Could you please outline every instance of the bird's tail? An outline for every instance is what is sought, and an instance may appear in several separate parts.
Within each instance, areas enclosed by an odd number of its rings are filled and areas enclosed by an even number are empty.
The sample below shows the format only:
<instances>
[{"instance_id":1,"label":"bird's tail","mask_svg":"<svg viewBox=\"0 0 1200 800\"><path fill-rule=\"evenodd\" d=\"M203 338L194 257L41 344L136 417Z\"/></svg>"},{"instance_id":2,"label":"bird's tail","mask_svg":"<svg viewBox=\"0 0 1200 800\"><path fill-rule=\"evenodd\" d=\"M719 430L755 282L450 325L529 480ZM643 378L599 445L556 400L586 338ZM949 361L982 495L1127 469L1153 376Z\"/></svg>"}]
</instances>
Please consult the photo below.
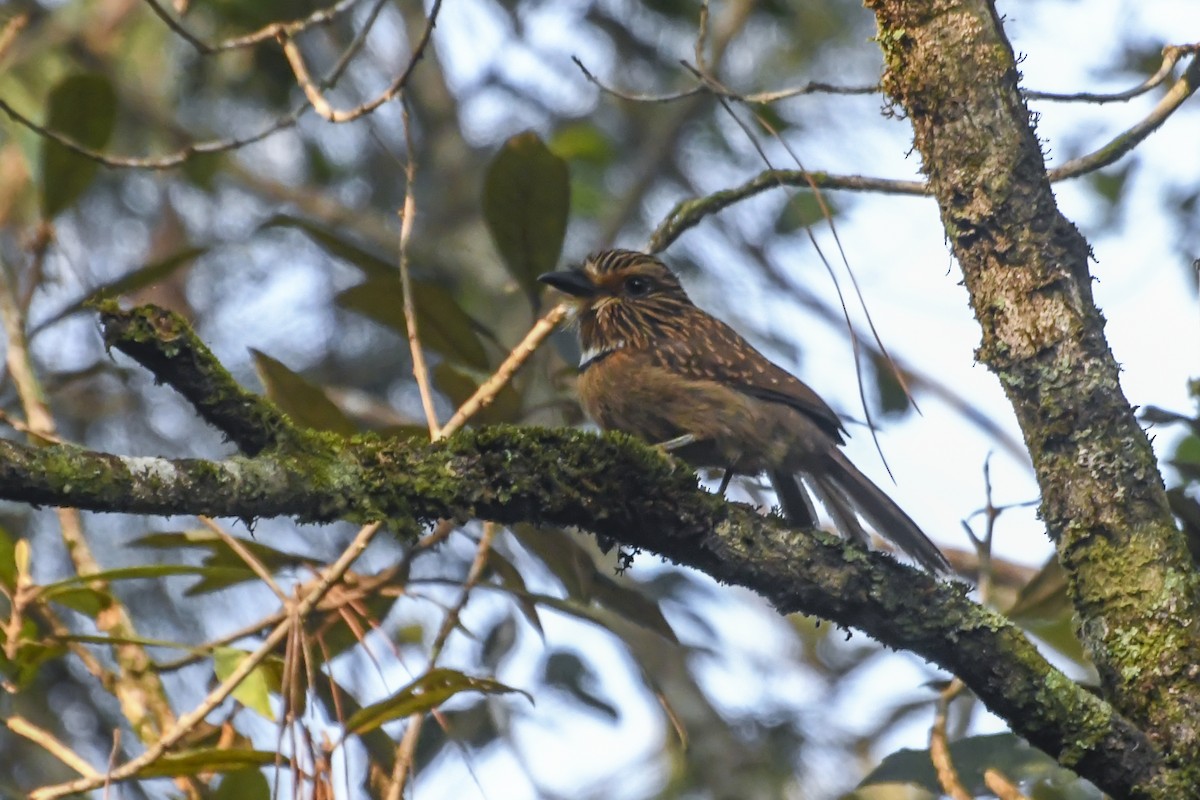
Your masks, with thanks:
<instances>
[{"instance_id":1,"label":"bird's tail","mask_svg":"<svg viewBox=\"0 0 1200 800\"><path fill-rule=\"evenodd\" d=\"M929 570L936 573L952 571L950 565L943 554L903 510L863 474L836 448L831 448L821 474L804 473L802 485L801 476L779 471L772 472L770 476L785 516L791 524L801 527L813 527L816 523L816 516L805 485L810 488L830 514L842 534L865 544L870 538L859 520L860 515L881 535Z\"/></svg>"}]
</instances>

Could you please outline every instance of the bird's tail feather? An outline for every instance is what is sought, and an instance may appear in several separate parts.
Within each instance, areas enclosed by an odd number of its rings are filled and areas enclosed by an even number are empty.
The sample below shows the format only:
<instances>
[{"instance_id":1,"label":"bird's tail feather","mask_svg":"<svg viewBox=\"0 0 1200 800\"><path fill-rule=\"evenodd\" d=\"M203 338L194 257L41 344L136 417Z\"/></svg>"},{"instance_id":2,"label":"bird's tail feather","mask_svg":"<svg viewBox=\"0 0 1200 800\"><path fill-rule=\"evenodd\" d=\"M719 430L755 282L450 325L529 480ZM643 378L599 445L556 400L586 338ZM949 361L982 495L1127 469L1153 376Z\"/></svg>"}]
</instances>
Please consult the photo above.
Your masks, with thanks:
<instances>
[{"instance_id":1,"label":"bird's tail feather","mask_svg":"<svg viewBox=\"0 0 1200 800\"><path fill-rule=\"evenodd\" d=\"M770 476L785 516L791 524L801 527L815 527L816 515L805 485L811 488L828 512L843 535L864 543L870 540L858 517L862 517L880 534L932 572L949 572L951 568L945 557L914 521L893 501L863 474L837 449L831 449L821 475L805 473L803 485L798 476L782 471L772 471Z\"/></svg>"},{"instance_id":2,"label":"bird's tail feather","mask_svg":"<svg viewBox=\"0 0 1200 800\"><path fill-rule=\"evenodd\" d=\"M795 527L810 528L817 526L817 514L811 498L805 488L792 473L780 470L769 471L769 479L775 491L785 518Z\"/></svg>"}]
</instances>

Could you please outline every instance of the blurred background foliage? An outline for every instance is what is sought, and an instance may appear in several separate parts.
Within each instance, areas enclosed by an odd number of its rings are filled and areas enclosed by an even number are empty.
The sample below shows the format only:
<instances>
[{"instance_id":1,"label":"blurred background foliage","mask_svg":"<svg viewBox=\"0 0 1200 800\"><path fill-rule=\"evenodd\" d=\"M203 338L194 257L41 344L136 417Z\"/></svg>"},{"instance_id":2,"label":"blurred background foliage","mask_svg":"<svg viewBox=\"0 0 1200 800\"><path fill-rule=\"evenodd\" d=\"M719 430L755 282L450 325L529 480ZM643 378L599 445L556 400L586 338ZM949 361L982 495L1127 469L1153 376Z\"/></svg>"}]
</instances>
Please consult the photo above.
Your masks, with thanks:
<instances>
[{"instance_id":1,"label":"blurred background foliage","mask_svg":"<svg viewBox=\"0 0 1200 800\"><path fill-rule=\"evenodd\" d=\"M11 1L0 7L0 101L34 121L110 158L108 165L70 151L10 117L0 122L0 245L10 297L29 337L28 355L62 439L120 454L221 457L232 450L181 401L129 361L106 353L86 301L102 296L163 305L184 315L243 384L262 389L301 424L338 432L427 435L407 342L398 272L398 211L411 191L417 212L407 249L416 313L443 421L498 365L547 304L533 277L608 244L639 247L678 201L742 184L765 167L745 132L710 94L646 103L601 92L570 59L628 93L666 94L692 89L700 5L694 2L491 0L448 2L402 97L410 120L407 148L401 104L394 100L350 123L334 125L310 110L275 36L237 43L236 38L327 10L294 38L333 107L347 111L380 95L403 70L426 26L429 8L407 0L357 0L330 8L304 0L181 0L160 10L188 32L190 42L145 0ZM306 791L382 795L403 728L393 721L425 708L411 682L434 674L446 703L420 734L411 797L824 798L854 789L869 798L918 797L937 788L924 753L894 752L901 743L920 748L933 716L937 671L809 618L781 618L761 600L643 555L622 575L588 536L530 528L496 531L490 547L480 551L481 525L436 530L437 547L406 547L393 537L377 540L356 570L388 578L354 603L309 620L313 668L304 679L288 674L282 650L192 735L195 761L121 787L112 796L266 797L298 764ZM5 627L3 716L19 716L61 739L97 769L140 752L142 738L97 672L126 669L99 640L106 608L123 606L179 714L234 668L276 599L225 537L189 518L82 517L101 568L115 571L107 588L80 580L56 513L7 504L0 511L0 606L9 620L20 581L40 587L22 628ZM709 219L669 252L701 301L793 365L808 355L791 319L840 320L840 308L807 285L827 279L811 251L803 274L780 251L807 246L807 227L845 218L860 196L798 190L763 194ZM882 69L869 12L835 0L731 0L710 7L702 49L707 68L727 85L754 92L815 81L871 88ZM775 167L796 167L764 124L795 145L825 127L858 148L906 142L903 124L881 119L879 95L816 94L742 113ZM978 725L981 711L965 694L953 703L949 728L967 787L983 794L982 769L997 765L1041 798L1098 796L1012 737ZM995 559L986 574L984 600L1012 613L1081 677L1089 670L1073 635L1060 573ZM472 423L582 424L571 386L577 354L571 336L556 336ZM228 527L285 588L307 580L354 532L267 520ZM1200 422L1184 409L1147 411L1147 422L1188 426L1174 452L1176 512L1200 536ZM0 730L0 790L13 795L75 774L27 737ZM1155 70L1164 43L1131 34L1104 57L1098 79L1133 85ZM1200 245L1195 186L1164 180L1162 209L1185 264ZM1099 220L1121 220L1138 154L1087 180ZM878 357L865 377L869 407L892 418L912 410ZM956 390L919 371L919 354L906 354L916 392L948 397L983 435L1001 437ZM488 560L432 674L431 647L479 551ZM17 389L11 330L0 402L10 436L24 436L30 411ZM873 170L852 147L807 166ZM978 577L975 552L952 553L967 577ZM1021 12L1037 19L1040 11L1081 4L1034 2ZM287 707L297 720L282 737L273 720ZM1094 146L1084 122L1067 152ZM339 744L346 719L357 721L361 735ZM984 495L964 501L959 517L990 502Z\"/></svg>"}]
</instances>

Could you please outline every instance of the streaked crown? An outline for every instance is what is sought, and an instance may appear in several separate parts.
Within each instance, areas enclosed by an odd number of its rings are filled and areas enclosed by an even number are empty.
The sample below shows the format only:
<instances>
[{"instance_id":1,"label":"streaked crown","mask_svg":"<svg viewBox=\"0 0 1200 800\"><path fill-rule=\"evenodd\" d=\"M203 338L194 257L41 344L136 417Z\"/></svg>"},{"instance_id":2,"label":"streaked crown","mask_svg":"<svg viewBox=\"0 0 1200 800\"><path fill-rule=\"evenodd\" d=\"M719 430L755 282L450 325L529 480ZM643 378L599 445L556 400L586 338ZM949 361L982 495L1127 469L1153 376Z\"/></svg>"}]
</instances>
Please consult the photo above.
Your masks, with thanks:
<instances>
[{"instance_id":1,"label":"streaked crown","mask_svg":"<svg viewBox=\"0 0 1200 800\"><path fill-rule=\"evenodd\" d=\"M601 353L625 347L645 347L655 338L682 335L686 318L697 311L674 273L663 262L641 252L626 250L606 250L588 256L580 268L543 275L539 279L572 296L582 345L585 353Z\"/></svg>"}]
</instances>

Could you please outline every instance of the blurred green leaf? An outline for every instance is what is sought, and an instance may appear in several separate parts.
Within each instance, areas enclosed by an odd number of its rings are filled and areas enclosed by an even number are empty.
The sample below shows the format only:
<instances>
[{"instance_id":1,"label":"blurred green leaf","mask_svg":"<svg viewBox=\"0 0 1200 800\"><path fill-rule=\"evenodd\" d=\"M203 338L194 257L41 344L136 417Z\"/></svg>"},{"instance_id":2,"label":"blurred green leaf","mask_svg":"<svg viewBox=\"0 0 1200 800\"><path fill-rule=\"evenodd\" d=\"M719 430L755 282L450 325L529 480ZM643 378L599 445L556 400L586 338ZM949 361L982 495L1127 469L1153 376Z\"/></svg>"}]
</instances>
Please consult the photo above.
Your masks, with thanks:
<instances>
[{"instance_id":1,"label":"blurred green leaf","mask_svg":"<svg viewBox=\"0 0 1200 800\"><path fill-rule=\"evenodd\" d=\"M567 125L556 131L549 144L549 148L554 154L567 161L577 160L604 167L613 161L616 151L610 139L595 125L589 122L576 122Z\"/></svg>"},{"instance_id":2,"label":"blurred green leaf","mask_svg":"<svg viewBox=\"0 0 1200 800\"><path fill-rule=\"evenodd\" d=\"M872 353L870 361L875 377L875 386L878 393L878 406L882 414L891 415L898 415L906 412L912 407L909 398L895 373L895 367L888 359L880 354Z\"/></svg>"},{"instance_id":3,"label":"blurred green leaf","mask_svg":"<svg viewBox=\"0 0 1200 800\"><path fill-rule=\"evenodd\" d=\"M436 668L402 688L385 700L365 707L351 716L345 723L347 735L369 732L388 722L414 714L430 711L458 693L465 691L476 691L488 694L500 694L518 692L533 702L533 698L527 693L491 679L471 677L450 669Z\"/></svg>"},{"instance_id":4,"label":"blurred green leaf","mask_svg":"<svg viewBox=\"0 0 1200 800\"><path fill-rule=\"evenodd\" d=\"M983 772L989 768L996 768L1014 782L1039 777L1059 770L1058 764L1051 758L1011 733L1002 733L969 737L951 743L949 747L951 759L965 788L975 794L987 794L987 787L983 780ZM902 749L887 756L858 786L866 786L883 783L902 783L917 784L939 797L942 791L927 750Z\"/></svg>"},{"instance_id":5,"label":"blurred green leaf","mask_svg":"<svg viewBox=\"0 0 1200 800\"><path fill-rule=\"evenodd\" d=\"M107 590L82 587L75 588L64 588L53 593L52 600L92 619L97 618L101 612L113 605L114 598Z\"/></svg>"},{"instance_id":6,"label":"blurred green leaf","mask_svg":"<svg viewBox=\"0 0 1200 800\"><path fill-rule=\"evenodd\" d=\"M216 178L225 167L224 154L220 153L195 153L181 165L181 174L194 186L207 192L211 192L216 185Z\"/></svg>"},{"instance_id":7,"label":"blurred green leaf","mask_svg":"<svg viewBox=\"0 0 1200 800\"><path fill-rule=\"evenodd\" d=\"M549 654L544 664L542 679L547 685L561 690L583 705L612 720L618 719L620 715L617 708L597 695L597 688L600 682L591 667L574 653L562 650L555 650Z\"/></svg>"},{"instance_id":8,"label":"blurred green leaf","mask_svg":"<svg viewBox=\"0 0 1200 800\"><path fill-rule=\"evenodd\" d=\"M1200 503L1188 496L1186 486L1177 486L1167 490L1168 503L1172 512L1181 524L1193 562L1200 564Z\"/></svg>"},{"instance_id":9,"label":"blurred green leaf","mask_svg":"<svg viewBox=\"0 0 1200 800\"><path fill-rule=\"evenodd\" d=\"M456 407L460 406L475 393L479 385L474 379L445 361L435 367L432 371L433 382L438 389L447 396ZM517 421L521 411L522 401L510 382L501 388L490 403L479 410L473 420L477 424L491 424Z\"/></svg>"},{"instance_id":10,"label":"blurred green leaf","mask_svg":"<svg viewBox=\"0 0 1200 800\"><path fill-rule=\"evenodd\" d=\"M217 788L211 795L212 800L270 800L272 793L270 785L265 776L261 771L254 769L245 769L231 772L224 777Z\"/></svg>"},{"instance_id":11,"label":"blurred green leaf","mask_svg":"<svg viewBox=\"0 0 1200 800\"><path fill-rule=\"evenodd\" d=\"M281 688L280 669L278 663L271 665L268 660L255 666L233 691L233 697L244 705L270 721L276 720L270 701L272 693L278 693ZM251 653L247 651L229 647L217 647L213 654L214 671L218 680L225 681Z\"/></svg>"},{"instance_id":12,"label":"blurred green leaf","mask_svg":"<svg viewBox=\"0 0 1200 800\"><path fill-rule=\"evenodd\" d=\"M165 755L149 764L136 774L140 777L170 777L195 775L206 772L225 773L272 765L278 757L275 752L239 749L207 748Z\"/></svg>"},{"instance_id":13,"label":"blurred green leaf","mask_svg":"<svg viewBox=\"0 0 1200 800\"><path fill-rule=\"evenodd\" d=\"M1200 436L1192 434L1186 437L1178 444L1172 457L1168 462L1172 466L1188 481L1200 481Z\"/></svg>"},{"instance_id":14,"label":"blurred green leaf","mask_svg":"<svg viewBox=\"0 0 1200 800\"><path fill-rule=\"evenodd\" d=\"M827 216L821 204L822 199L832 218L836 219L839 213L839 208L827 193L821 195L820 200L811 190L801 189L793 192L777 217L775 223L775 232L782 234L788 234L824 222Z\"/></svg>"},{"instance_id":15,"label":"blurred green leaf","mask_svg":"<svg viewBox=\"0 0 1200 800\"><path fill-rule=\"evenodd\" d=\"M510 138L493 159L487 171L483 192L483 213L490 233L509 272L525 292L535 309L539 304L540 286L536 281L537 275L554 269L561 253L569 215L570 189L567 163L551 151L534 132L525 132Z\"/></svg>"},{"instance_id":16,"label":"blurred green leaf","mask_svg":"<svg viewBox=\"0 0 1200 800\"><path fill-rule=\"evenodd\" d=\"M273 401L295 422L302 426L318 430L334 432L344 436L351 436L359 432L358 426L317 386L290 369L281 362L251 347L256 370L266 390L267 396Z\"/></svg>"},{"instance_id":17,"label":"blurred green leaf","mask_svg":"<svg viewBox=\"0 0 1200 800\"><path fill-rule=\"evenodd\" d=\"M1051 556L1039 571L1019 592L1013 604L1006 612L1006 616L1018 623L1035 619L1051 619L1071 610L1066 591L1066 577L1056 556Z\"/></svg>"},{"instance_id":18,"label":"blurred green leaf","mask_svg":"<svg viewBox=\"0 0 1200 800\"><path fill-rule=\"evenodd\" d=\"M139 579L153 579L183 575L193 576L205 573L205 568L191 565L175 564L152 564L118 568L85 575L77 575L55 582L43 585L38 593L42 599L55 601L79 610L83 610L71 603L88 602L76 598L76 593L81 592L90 593L95 591L88 586L95 581L114 582Z\"/></svg>"},{"instance_id":19,"label":"blurred green leaf","mask_svg":"<svg viewBox=\"0 0 1200 800\"><path fill-rule=\"evenodd\" d=\"M412 284L414 305L417 313L419 339L423 345L447 358L476 369L487 370L489 365L487 355L477 331L483 327L460 308L451 293L437 284L413 280ZM397 278L386 279L370 279L339 294L336 299L337 305L360 313L393 330L403 337L407 337L402 290Z\"/></svg>"},{"instance_id":20,"label":"blurred green leaf","mask_svg":"<svg viewBox=\"0 0 1200 800\"><path fill-rule=\"evenodd\" d=\"M511 529L515 538L529 553L541 561L562 584L568 597L584 601L591 601L592 589L598 574L593 557L579 542L576 536L562 529L522 524L516 524Z\"/></svg>"},{"instance_id":21,"label":"blurred green leaf","mask_svg":"<svg viewBox=\"0 0 1200 800\"><path fill-rule=\"evenodd\" d=\"M49 319L38 324L36 330L41 330L87 308L90 304L100 300L119 297L162 281L178 270L186 266L208 251L208 247L188 247L169 257L142 266L110 282L97 287Z\"/></svg>"},{"instance_id":22,"label":"blurred green leaf","mask_svg":"<svg viewBox=\"0 0 1200 800\"><path fill-rule=\"evenodd\" d=\"M207 553L202 567L191 568L201 579L184 593L190 596L216 591L239 583L259 579L253 570L215 533L205 528L186 531L167 531L148 534L133 541L130 545L163 549L199 549ZM301 567L306 565L315 567L321 564L320 560L298 554L278 550L254 541L240 539L241 546L247 550L272 573L285 569Z\"/></svg>"},{"instance_id":23,"label":"blurred green leaf","mask_svg":"<svg viewBox=\"0 0 1200 800\"><path fill-rule=\"evenodd\" d=\"M316 223L286 214L276 214L261 226L260 230L277 227L295 229L304 233L329 254L360 269L368 278L398 280L399 272L398 265L394 261L373 252L343 236Z\"/></svg>"},{"instance_id":24,"label":"blurred green leaf","mask_svg":"<svg viewBox=\"0 0 1200 800\"><path fill-rule=\"evenodd\" d=\"M636 585L617 581L606 575L600 575L593 588L595 600L605 607L632 622L653 631L672 643L678 645L678 638L663 614L658 602L642 593Z\"/></svg>"},{"instance_id":25,"label":"blurred green leaf","mask_svg":"<svg viewBox=\"0 0 1200 800\"><path fill-rule=\"evenodd\" d=\"M20 629L16 633L17 642L14 646L7 638L14 632L5 628L0 628L0 640L4 645L0 650L0 673L14 682L19 690L28 688L39 675L44 664L64 656L69 650L63 641L51 640L47 644L45 635L33 620L27 618L22 621ZM11 652L12 660L8 659Z\"/></svg>"},{"instance_id":26,"label":"blurred green leaf","mask_svg":"<svg viewBox=\"0 0 1200 800\"><path fill-rule=\"evenodd\" d=\"M116 95L112 84L104 75L90 74L70 74L50 91L47 104L46 127L67 137L80 145L95 150L105 148L112 134L116 118ZM50 139L42 139L40 201L43 217L52 218L72 205L92 183L100 163L74 152Z\"/></svg>"},{"instance_id":27,"label":"blurred green leaf","mask_svg":"<svg viewBox=\"0 0 1200 800\"><path fill-rule=\"evenodd\" d=\"M490 671L495 671L501 663L512 654L517 641L517 623L514 615L509 611L499 618L488 630L482 638L480 663Z\"/></svg>"},{"instance_id":28,"label":"blurred green leaf","mask_svg":"<svg viewBox=\"0 0 1200 800\"><path fill-rule=\"evenodd\" d=\"M11 591L15 589L17 578L17 567L15 550L17 539L12 536L4 526L0 525L0 585Z\"/></svg>"},{"instance_id":29,"label":"blurred green leaf","mask_svg":"<svg viewBox=\"0 0 1200 800\"><path fill-rule=\"evenodd\" d=\"M529 598L526 584L518 569L508 559L501 555L493 548L489 548L487 553L489 570L499 579L500 584L512 591L513 596L526 619L544 638L544 633L535 603Z\"/></svg>"}]
</instances>

